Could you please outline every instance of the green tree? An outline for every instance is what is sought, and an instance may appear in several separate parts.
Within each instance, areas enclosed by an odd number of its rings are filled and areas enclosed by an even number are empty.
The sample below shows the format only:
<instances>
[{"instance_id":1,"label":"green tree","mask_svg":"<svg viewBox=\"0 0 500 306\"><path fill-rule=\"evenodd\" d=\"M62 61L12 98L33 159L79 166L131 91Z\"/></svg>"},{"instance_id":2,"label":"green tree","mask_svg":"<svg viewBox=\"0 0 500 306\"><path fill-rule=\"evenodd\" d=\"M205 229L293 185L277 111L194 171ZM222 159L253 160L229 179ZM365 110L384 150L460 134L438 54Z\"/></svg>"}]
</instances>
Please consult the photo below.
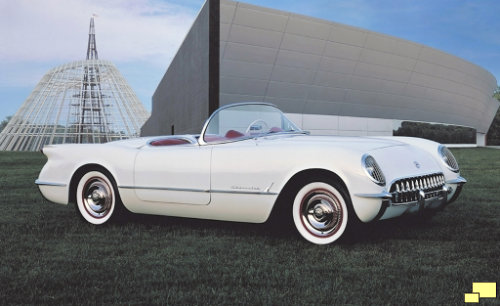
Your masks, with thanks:
<instances>
[{"instance_id":1,"label":"green tree","mask_svg":"<svg viewBox=\"0 0 500 306\"><path fill-rule=\"evenodd\" d=\"M11 116L7 116L0 124L0 132L3 131L3 130L11 119L13 117Z\"/></svg>"},{"instance_id":2,"label":"green tree","mask_svg":"<svg viewBox=\"0 0 500 306\"><path fill-rule=\"evenodd\" d=\"M420 122L415 122L403 121L399 129L393 131L393 136L406 136L423 138L447 144L460 143L476 143L476 134L474 129L466 127Z\"/></svg>"},{"instance_id":3,"label":"green tree","mask_svg":"<svg viewBox=\"0 0 500 306\"><path fill-rule=\"evenodd\" d=\"M490 145L500 145L500 107L491 125L487 134L487 144ZM500 103L500 85L494 93L493 97L497 99Z\"/></svg>"}]
</instances>

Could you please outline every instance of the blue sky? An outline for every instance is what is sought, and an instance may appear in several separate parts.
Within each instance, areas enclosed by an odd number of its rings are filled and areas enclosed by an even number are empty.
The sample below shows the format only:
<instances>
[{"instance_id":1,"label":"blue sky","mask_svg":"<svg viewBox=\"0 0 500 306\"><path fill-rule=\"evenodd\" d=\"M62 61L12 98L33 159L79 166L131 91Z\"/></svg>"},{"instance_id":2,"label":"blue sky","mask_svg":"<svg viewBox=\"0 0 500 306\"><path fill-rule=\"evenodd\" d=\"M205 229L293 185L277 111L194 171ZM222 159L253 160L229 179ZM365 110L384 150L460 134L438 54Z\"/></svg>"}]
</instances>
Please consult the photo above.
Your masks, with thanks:
<instances>
[{"instance_id":1,"label":"blue sky","mask_svg":"<svg viewBox=\"0 0 500 306\"><path fill-rule=\"evenodd\" d=\"M0 34L3 40L0 46L0 121L16 112L45 73L52 68L71 61L85 58L87 45L89 20L93 13L98 15L95 22L99 58L112 61L125 77L147 109L151 110L151 98L159 82L202 5L204 0L0 0ZM500 81L500 1L496 0L311 0L307 1L291 0L266 1L262 0L246 0L245 2L311 16L355 26L424 44L465 59L486 69Z\"/></svg>"}]
</instances>

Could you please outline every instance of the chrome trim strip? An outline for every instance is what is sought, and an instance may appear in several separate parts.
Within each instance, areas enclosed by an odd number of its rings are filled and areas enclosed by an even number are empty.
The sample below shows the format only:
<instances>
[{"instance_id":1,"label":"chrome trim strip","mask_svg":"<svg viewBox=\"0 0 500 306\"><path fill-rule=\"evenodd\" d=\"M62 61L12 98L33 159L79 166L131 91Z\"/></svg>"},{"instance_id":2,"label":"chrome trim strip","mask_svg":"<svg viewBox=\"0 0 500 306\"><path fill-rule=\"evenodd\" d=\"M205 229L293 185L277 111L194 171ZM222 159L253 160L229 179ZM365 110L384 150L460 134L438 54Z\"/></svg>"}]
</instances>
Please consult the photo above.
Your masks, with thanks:
<instances>
[{"instance_id":1,"label":"chrome trim strip","mask_svg":"<svg viewBox=\"0 0 500 306\"><path fill-rule=\"evenodd\" d=\"M374 194L355 194L355 196L366 198L375 198L388 199L392 199L392 194L387 192L380 192L382 193Z\"/></svg>"},{"instance_id":2,"label":"chrome trim strip","mask_svg":"<svg viewBox=\"0 0 500 306\"><path fill-rule=\"evenodd\" d=\"M213 193L234 194L242 194L263 195L278 195L278 193L272 192L250 191L216 190L195 189L183 188L177 188L155 187L133 186L118 186L118 188L125 189L129 189L150 190L169 191L188 192L209 193L209 192Z\"/></svg>"},{"instance_id":3,"label":"chrome trim strip","mask_svg":"<svg viewBox=\"0 0 500 306\"><path fill-rule=\"evenodd\" d=\"M67 185L67 184L51 182L42 181L38 179L36 181L35 179L35 184L41 186L47 186L62 187L66 187Z\"/></svg>"},{"instance_id":4,"label":"chrome trim strip","mask_svg":"<svg viewBox=\"0 0 500 306\"><path fill-rule=\"evenodd\" d=\"M446 184L463 184L467 183L467 180L464 178L460 176L456 178L451 180L448 180L447 179Z\"/></svg>"},{"instance_id":5,"label":"chrome trim strip","mask_svg":"<svg viewBox=\"0 0 500 306\"><path fill-rule=\"evenodd\" d=\"M278 193L272 192L251 191L235 191L229 190L231 191L223 190L213 190L210 192L215 193L234 194L244 194L263 195L278 195Z\"/></svg>"},{"instance_id":6,"label":"chrome trim strip","mask_svg":"<svg viewBox=\"0 0 500 306\"><path fill-rule=\"evenodd\" d=\"M159 187L155 187L135 186L118 186L118 188L126 189L130 189L149 190L170 191L190 192L192 192L208 193L209 191L210 190L202 189L198 189L178 188L173 188Z\"/></svg>"}]
</instances>

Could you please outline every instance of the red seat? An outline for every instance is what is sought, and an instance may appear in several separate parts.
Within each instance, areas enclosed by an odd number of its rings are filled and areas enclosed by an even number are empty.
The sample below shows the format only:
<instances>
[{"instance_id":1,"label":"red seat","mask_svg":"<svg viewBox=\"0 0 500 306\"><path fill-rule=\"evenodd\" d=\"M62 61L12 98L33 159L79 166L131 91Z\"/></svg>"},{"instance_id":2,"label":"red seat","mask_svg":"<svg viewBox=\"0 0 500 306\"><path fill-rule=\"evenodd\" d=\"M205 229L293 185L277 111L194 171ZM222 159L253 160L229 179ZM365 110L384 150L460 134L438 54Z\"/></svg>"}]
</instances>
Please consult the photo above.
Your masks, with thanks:
<instances>
[{"instance_id":1,"label":"red seat","mask_svg":"<svg viewBox=\"0 0 500 306\"><path fill-rule=\"evenodd\" d=\"M226 133L225 137L229 139L243 137L244 135L244 134L235 130L230 130Z\"/></svg>"},{"instance_id":2,"label":"red seat","mask_svg":"<svg viewBox=\"0 0 500 306\"><path fill-rule=\"evenodd\" d=\"M166 139L162 139L156 140L151 142L150 145L155 146L168 146L186 144L190 144L190 142L188 140L179 138L164 138Z\"/></svg>"},{"instance_id":3,"label":"red seat","mask_svg":"<svg viewBox=\"0 0 500 306\"><path fill-rule=\"evenodd\" d=\"M205 135L204 140L208 143L215 142L219 142L227 140L227 138L225 137L220 136L216 135Z\"/></svg>"}]
</instances>

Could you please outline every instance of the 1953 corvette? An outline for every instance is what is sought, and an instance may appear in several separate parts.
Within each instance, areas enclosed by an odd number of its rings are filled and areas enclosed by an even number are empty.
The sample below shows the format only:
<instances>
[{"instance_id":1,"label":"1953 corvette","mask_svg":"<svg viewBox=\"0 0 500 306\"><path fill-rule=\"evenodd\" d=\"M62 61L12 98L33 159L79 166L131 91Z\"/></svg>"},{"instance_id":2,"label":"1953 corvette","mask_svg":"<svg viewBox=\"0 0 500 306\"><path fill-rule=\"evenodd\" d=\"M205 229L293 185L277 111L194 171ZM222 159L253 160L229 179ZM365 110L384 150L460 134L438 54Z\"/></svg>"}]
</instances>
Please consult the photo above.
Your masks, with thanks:
<instances>
[{"instance_id":1,"label":"1953 corvette","mask_svg":"<svg viewBox=\"0 0 500 306\"><path fill-rule=\"evenodd\" d=\"M398 137L353 137L313 136L300 129L271 103L234 103L220 108L210 116L199 135L181 135L140 138L100 144L73 144L44 146L42 152L49 158L36 181L43 196L50 201L61 204L76 203L79 212L84 219L93 224L103 224L117 217L123 209L136 213L257 223L264 223L272 214L280 214L277 218L291 218L298 232L307 240L316 244L329 244L341 237L350 223L369 222L396 217L405 214L441 209L457 198L466 180L461 177L456 159L446 147L438 143L418 138Z\"/></svg>"}]
</instances>

